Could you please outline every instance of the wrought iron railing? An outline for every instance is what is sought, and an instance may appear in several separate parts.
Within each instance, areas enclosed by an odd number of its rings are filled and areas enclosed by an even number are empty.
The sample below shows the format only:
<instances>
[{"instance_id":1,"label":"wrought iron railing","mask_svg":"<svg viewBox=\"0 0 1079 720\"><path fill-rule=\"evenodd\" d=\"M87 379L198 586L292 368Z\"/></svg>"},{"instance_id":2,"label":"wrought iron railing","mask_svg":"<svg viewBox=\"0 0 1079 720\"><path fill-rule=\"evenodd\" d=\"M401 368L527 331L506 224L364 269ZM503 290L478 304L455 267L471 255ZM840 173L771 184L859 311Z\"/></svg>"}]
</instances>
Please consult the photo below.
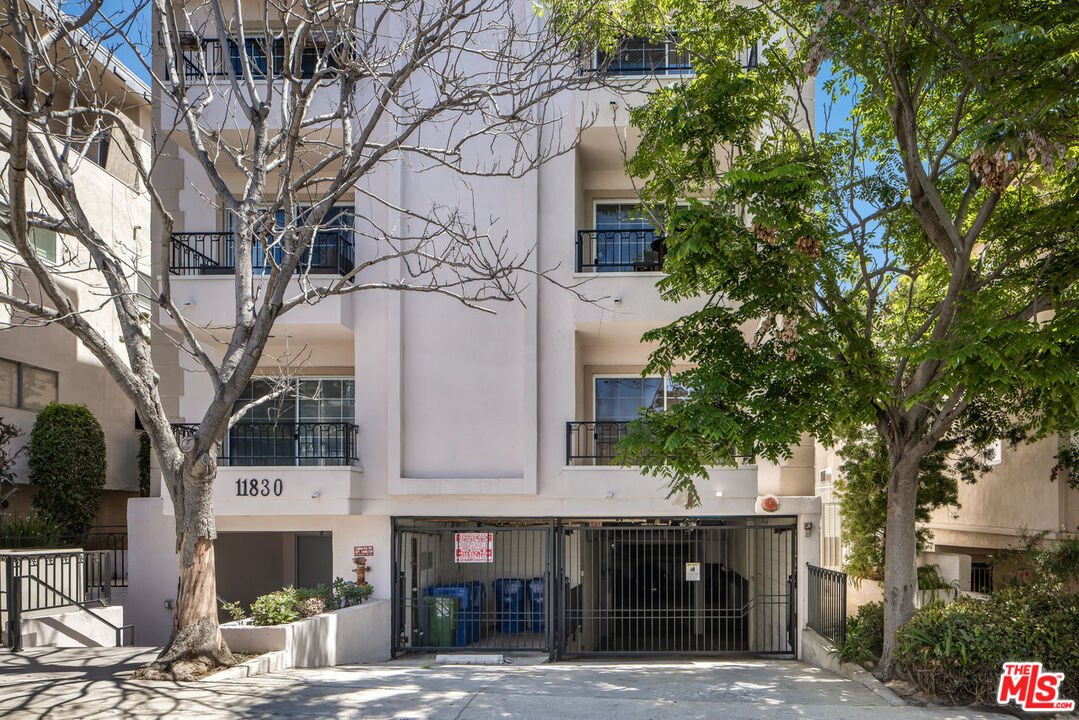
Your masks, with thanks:
<instances>
[{"instance_id":1,"label":"wrought iron railing","mask_svg":"<svg viewBox=\"0 0 1079 720\"><path fill-rule=\"evenodd\" d=\"M220 465L235 466L320 465L325 466L348 465L358 460L358 426L347 422L246 422L240 421L229 431L223 452L217 460ZM173 424L174 431L181 437L192 435L199 427L194 424Z\"/></svg>"},{"instance_id":2,"label":"wrought iron railing","mask_svg":"<svg viewBox=\"0 0 1079 720\"><path fill-rule=\"evenodd\" d=\"M4 640L6 645L15 650L20 649L22 613L73 606L89 612L91 603L106 607L111 599L112 553L107 550L88 550L25 553L0 553L0 615L4 620ZM117 646L124 645L124 632L132 630L130 625L118 626L91 612L94 618L116 631Z\"/></svg>"},{"instance_id":3,"label":"wrought iron railing","mask_svg":"<svg viewBox=\"0 0 1079 720\"><path fill-rule=\"evenodd\" d=\"M104 526L92 528L87 532L76 534L61 534L26 536L0 536L0 553L11 550L67 550L76 549L107 552L110 556L110 573L109 582L111 587L127 587L127 561L128 539L126 528L119 526Z\"/></svg>"},{"instance_id":4,"label":"wrought iron railing","mask_svg":"<svg viewBox=\"0 0 1079 720\"><path fill-rule=\"evenodd\" d=\"M182 275L202 275L231 274L235 273L234 234L227 232L173 233L171 240L170 273ZM347 228L326 228L316 232L310 246L306 248L296 269L297 273L332 274L345 275L353 270L354 264L354 252L353 231ZM268 248L259 245L253 249L252 268L256 274L269 272L275 263L279 263L283 256L283 250L279 245Z\"/></svg>"},{"instance_id":5,"label":"wrought iron railing","mask_svg":"<svg viewBox=\"0 0 1079 720\"><path fill-rule=\"evenodd\" d=\"M200 80L204 77L208 79L228 77L231 65L232 73L238 76L242 74L241 56L238 44L233 40L227 40L224 46L219 39L206 39L187 35L183 40L179 59L184 79L189 82ZM248 63L254 78L263 78L269 75L276 78L285 75L285 40L281 37L268 39L260 37L245 37L245 47ZM309 44L301 51L297 78L312 78L321 60L331 78L335 71L335 65L338 61L337 54L320 45ZM337 50L342 50L339 44Z\"/></svg>"},{"instance_id":6,"label":"wrought iron railing","mask_svg":"<svg viewBox=\"0 0 1079 720\"><path fill-rule=\"evenodd\" d=\"M619 441L627 432L628 422L598 421L568 421L566 425L566 465L608 465L613 463L618 455L617 446Z\"/></svg>"},{"instance_id":7,"label":"wrought iron railing","mask_svg":"<svg viewBox=\"0 0 1079 720\"><path fill-rule=\"evenodd\" d=\"M993 591L993 567L991 563L981 562L971 562L971 583L970 590L979 593L989 593Z\"/></svg>"},{"instance_id":8,"label":"wrought iron railing","mask_svg":"<svg viewBox=\"0 0 1079 720\"><path fill-rule=\"evenodd\" d=\"M816 632L836 645L844 643L846 634L846 601L847 575L842 572L807 564L808 586L808 612L807 625Z\"/></svg>"},{"instance_id":9,"label":"wrought iron railing","mask_svg":"<svg viewBox=\"0 0 1079 720\"><path fill-rule=\"evenodd\" d=\"M586 69L590 72L601 72L607 75L641 76L690 75L694 72L688 51L679 49L677 41L654 42L639 38L632 38L624 41L618 49L610 53L600 51L593 53L591 57L592 67ZM742 68L748 70L756 68L759 63L757 48L755 44L738 54Z\"/></svg>"},{"instance_id":10,"label":"wrought iron railing","mask_svg":"<svg viewBox=\"0 0 1079 720\"><path fill-rule=\"evenodd\" d=\"M662 270L666 247L664 238L651 228L638 229L595 229L578 231L576 245L576 272L652 272Z\"/></svg>"}]
</instances>

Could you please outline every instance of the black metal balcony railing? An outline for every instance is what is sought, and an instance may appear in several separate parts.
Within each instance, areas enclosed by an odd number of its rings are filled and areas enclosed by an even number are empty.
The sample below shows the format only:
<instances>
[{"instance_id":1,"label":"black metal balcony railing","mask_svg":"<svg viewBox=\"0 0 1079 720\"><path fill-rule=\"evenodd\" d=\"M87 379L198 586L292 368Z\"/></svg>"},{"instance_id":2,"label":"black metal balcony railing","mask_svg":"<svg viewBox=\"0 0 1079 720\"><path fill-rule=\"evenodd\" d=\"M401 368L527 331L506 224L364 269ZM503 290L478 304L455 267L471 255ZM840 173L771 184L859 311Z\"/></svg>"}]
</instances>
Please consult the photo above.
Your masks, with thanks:
<instances>
[{"instance_id":1,"label":"black metal balcony railing","mask_svg":"<svg viewBox=\"0 0 1079 720\"><path fill-rule=\"evenodd\" d=\"M620 439L626 435L628 423L611 421L568 421L566 425L566 465L611 465L617 456L617 445Z\"/></svg>"},{"instance_id":2,"label":"black metal balcony railing","mask_svg":"<svg viewBox=\"0 0 1079 720\"><path fill-rule=\"evenodd\" d=\"M224 449L218 460L219 465L237 466L320 465L325 466L348 465L358 460L358 426L347 422L239 422L229 431ZM193 434L197 429L198 425L174 423L173 427L178 437Z\"/></svg>"},{"instance_id":3,"label":"black metal balcony railing","mask_svg":"<svg viewBox=\"0 0 1079 720\"><path fill-rule=\"evenodd\" d=\"M180 58L184 79L188 81L198 81L204 76L210 79L228 77L230 68L238 76L242 74L241 55L238 44L232 40L227 40L224 47L219 39L204 39L191 36L184 38ZM244 46L253 78L263 78L269 75L276 78L283 76L285 67L285 42L283 38L247 37ZM298 77L311 78L321 58L333 74L337 60L334 53L328 51L326 47L311 44L301 51ZM342 49L338 44L337 51Z\"/></svg>"},{"instance_id":4,"label":"black metal balcony railing","mask_svg":"<svg viewBox=\"0 0 1079 720\"><path fill-rule=\"evenodd\" d=\"M692 75L694 71L689 54L686 50L680 50L675 42L655 42L634 38L626 41L613 53L596 52L593 56L594 66L590 71L598 70L608 75L644 76L649 75ZM755 69L759 65L757 47L755 45L740 53L741 66L746 70Z\"/></svg>"},{"instance_id":5,"label":"black metal balcony railing","mask_svg":"<svg viewBox=\"0 0 1079 720\"><path fill-rule=\"evenodd\" d=\"M578 230L576 244L576 272L645 272L662 270L666 247L663 237L650 228L639 229L593 230Z\"/></svg>"},{"instance_id":6,"label":"black metal balcony railing","mask_svg":"<svg viewBox=\"0 0 1079 720\"><path fill-rule=\"evenodd\" d=\"M845 641L846 629L846 573L807 564L808 590L808 612L807 625L823 637L829 640L835 645L841 644Z\"/></svg>"},{"instance_id":7,"label":"black metal balcony railing","mask_svg":"<svg viewBox=\"0 0 1079 720\"><path fill-rule=\"evenodd\" d=\"M170 273L181 275L233 274L235 270L234 259L234 233L227 232L173 233L171 239ZM314 274L333 274L344 275L352 271L354 264L353 230L347 228L330 228L317 231L311 244L303 253L297 272L310 272ZM254 248L252 263L255 274L269 272L272 266L271 259L279 263L284 251L278 246L269 249L270 259L262 245Z\"/></svg>"}]
</instances>

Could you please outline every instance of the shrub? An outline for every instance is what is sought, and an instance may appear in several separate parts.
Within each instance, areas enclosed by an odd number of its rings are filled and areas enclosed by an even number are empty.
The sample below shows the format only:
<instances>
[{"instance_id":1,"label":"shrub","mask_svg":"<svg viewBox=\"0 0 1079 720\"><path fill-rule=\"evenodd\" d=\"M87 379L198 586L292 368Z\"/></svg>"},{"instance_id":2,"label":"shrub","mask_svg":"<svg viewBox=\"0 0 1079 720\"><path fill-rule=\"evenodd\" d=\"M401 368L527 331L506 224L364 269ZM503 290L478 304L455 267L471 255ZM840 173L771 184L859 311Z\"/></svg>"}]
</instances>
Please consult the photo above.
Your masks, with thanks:
<instances>
[{"instance_id":1,"label":"shrub","mask_svg":"<svg viewBox=\"0 0 1079 720\"><path fill-rule=\"evenodd\" d=\"M287 587L280 590L258 597L251 606L251 615L255 625L264 626L278 625L293 622L300 619L300 602L295 588Z\"/></svg>"},{"instance_id":2,"label":"shrub","mask_svg":"<svg viewBox=\"0 0 1079 720\"><path fill-rule=\"evenodd\" d=\"M106 446L102 428L91 412L83 405L51 403L39 412L32 430L29 445L29 482L39 488L32 502L44 520L57 526L64 535L81 535L91 526L100 505L101 492L106 482Z\"/></svg>"},{"instance_id":3,"label":"shrub","mask_svg":"<svg viewBox=\"0 0 1079 720\"><path fill-rule=\"evenodd\" d=\"M846 634L845 641L836 646L835 651L842 662L853 662L862 664L878 662L882 653L883 641L884 613L882 602L871 602L860 606L856 615L847 619Z\"/></svg>"},{"instance_id":4,"label":"shrub","mask_svg":"<svg viewBox=\"0 0 1079 720\"><path fill-rule=\"evenodd\" d=\"M10 498L16 491L14 467L18 457L25 449L25 445L12 452L9 448L10 443L21 434L15 426L5 422L0 417L0 510L6 510L9 505Z\"/></svg>"},{"instance_id":5,"label":"shrub","mask_svg":"<svg viewBox=\"0 0 1079 720\"><path fill-rule=\"evenodd\" d=\"M334 580L333 587L333 607L342 608L360 604L370 597L373 591L373 587L370 584L358 585L353 581L346 581L339 577Z\"/></svg>"},{"instance_id":6,"label":"shrub","mask_svg":"<svg viewBox=\"0 0 1079 720\"><path fill-rule=\"evenodd\" d=\"M289 587L258 597L251 606L251 614L254 624L262 626L283 624L320 614L329 610L334 610L359 604L366 600L373 592L373 587L368 584L361 586L338 577L333 582L332 587L321 583L315 588L297 588ZM244 619L244 612L239 603L225 603L221 607L236 620Z\"/></svg>"},{"instance_id":7,"label":"shrub","mask_svg":"<svg viewBox=\"0 0 1079 720\"><path fill-rule=\"evenodd\" d=\"M896 633L896 661L899 668L918 689L946 702L957 703L981 702L995 705L995 695L1003 663L1007 661L1041 661L1047 671L1066 673L1061 695L1070 698L1079 697L1079 621L1079 595L1066 593L1059 584L1042 584L1002 589L982 601L966 597L947 604L936 604L921 610Z\"/></svg>"},{"instance_id":8,"label":"shrub","mask_svg":"<svg viewBox=\"0 0 1079 720\"><path fill-rule=\"evenodd\" d=\"M140 497L149 497L151 488L151 448L150 439L148 433L142 432L139 436L138 465L138 470L139 492Z\"/></svg>"},{"instance_id":9,"label":"shrub","mask_svg":"<svg viewBox=\"0 0 1079 720\"><path fill-rule=\"evenodd\" d=\"M236 601L234 602L223 602L221 605L222 609L230 615L233 621L238 621L243 620L246 616L246 612L240 602Z\"/></svg>"},{"instance_id":10,"label":"shrub","mask_svg":"<svg viewBox=\"0 0 1079 720\"><path fill-rule=\"evenodd\" d=\"M57 527L35 513L21 515L13 514L0 515L0 548L11 549L17 549L51 547L57 547L63 544L60 532Z\"/></svg>"}]
</instances>

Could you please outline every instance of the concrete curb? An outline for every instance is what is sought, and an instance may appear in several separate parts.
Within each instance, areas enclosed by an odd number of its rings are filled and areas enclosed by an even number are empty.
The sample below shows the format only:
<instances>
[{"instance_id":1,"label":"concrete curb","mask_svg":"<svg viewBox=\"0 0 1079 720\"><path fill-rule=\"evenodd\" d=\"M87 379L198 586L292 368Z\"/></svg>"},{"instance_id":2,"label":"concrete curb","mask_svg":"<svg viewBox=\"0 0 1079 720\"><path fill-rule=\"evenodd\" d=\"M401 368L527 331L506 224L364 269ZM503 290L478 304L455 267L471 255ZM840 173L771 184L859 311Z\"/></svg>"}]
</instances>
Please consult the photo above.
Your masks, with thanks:
<instances>
[{"instance_id":1,"label":"concrete curb","mask_svg":"<svg viewBox=\"0 0 1079 720\"><path fill-rule=\"evenodd\" d=\"M894 707L903 707L908 704L893 691L884 685L871 674L859 665L852 663L842 663L841 668L841 674L858 682Z\"/></svg>"},{"instance_id":2,"label":"concrete curb","mask_svg":"<svg viewBox=\"0 0 1079 720\"><path fill-rule=\"evenodd\" d=\"M229 681L238 680L253 676L289 669L288 652L281 650L267 653L216 673L200 678L199 682Z\"/></svg>"}]
</instances>

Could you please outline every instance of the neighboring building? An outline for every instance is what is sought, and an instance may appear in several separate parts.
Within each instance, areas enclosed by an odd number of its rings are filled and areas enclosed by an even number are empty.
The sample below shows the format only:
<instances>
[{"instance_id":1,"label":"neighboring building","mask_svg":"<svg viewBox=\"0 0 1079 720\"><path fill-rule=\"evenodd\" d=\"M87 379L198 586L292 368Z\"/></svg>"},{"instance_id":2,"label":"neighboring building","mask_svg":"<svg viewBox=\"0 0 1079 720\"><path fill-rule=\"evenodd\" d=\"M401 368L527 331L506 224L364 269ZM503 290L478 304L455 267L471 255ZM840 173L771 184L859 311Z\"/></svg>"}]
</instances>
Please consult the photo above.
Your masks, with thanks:
<instances>
[{"instance_id":1,"label":"neighboring building","mask_svg":"<svg viewBox=\"0 0 1079 720\"><path fill-rule=\"evenodd\" d=\"M933 533L930 544L920 556L919 565L937 565L943 579L956 583L960 590L979 592L994 588L993 555L1001 550L1022 546L1025 537L1044 532L1046 541L1079 537L1079 490L1071 489L1065 481L1051 479L1059 438L1052 436L1030 444L1012 446L1000 441L994 444L994 458L990 471L982 473L974 484L959 482L959 507L944 507L935 511L926 527ZM839 478L842 461L835 452L818 444L815 451L816 491L822 501L821 546L821 565L835 569L842 569L842 525L834 483ZM851 595L849 607L880 596L874 583L862 583Z\"/></svg>"},{"instance_id":2,"label":"neighboring building","mask_svg":"<svg viewBox=\"0 0 1079 720\"><path fill-rule=\"evenodd\" d=\"M108 479L95 526L123 526L126 522L127 499L138 495L138 439L135 410L97 359L65 327L39 326L33 319L17 317L6 304L0 307L0 418L22 431L10 450L26 444L38 411L50 402L85 404L101 424L107 444ZM131 290L145 295L145 307L149 313L150 247L150 201L117 128L91 141L73 176L84 208L94 225L115 247L122 248L122 257L129 262ZM102 277L93 268L88 253L77 243L53 232L33 231L39 256L56 267L56 280L74 299L79 311L85 311L97 329L122 349L119 326L109 305L101 308L106 290ZM145 139L144 158L149 159L150 89L128 69L103 53L93 55L98 93L112 98L113 106L136 137ZM10 290L36 299L36 283L25 269L6 236L0 233L0 260L7 274L21 278ZM19 487L9 501L7 512L25 513L30 510L34 487ZM15 469L17 486L27 482L26 456L23 452Z\"/></svg>"},{"instance_id":3,"label":"neighboring building","mask_svg":"<svg viewBox=\"0 0 1079 720\"><path fill-rule=\"evenodd\" d=\"M642 332L675 320L694 305L664 303L655 285L663 273L653 231L628 211L637 200L618 145L634 98L597 90L560 99L569 117L599 119L584 130L578 148L518 180L474 179L477 218L498 217L493 233L505 232L512 250L537 249L532 261L566 285L587 280L586 293L605 299L593 305L547 282L525 288L523 304L499 306L494 317L430 295L384 292L335 297L282 316L267 350L265 375L275 374L270 358L290 347L308 347L311 358L297 380L297 393L249 414L230 431L215 485L218 595L241 603L284 585L308 586L354 576L354 556L366 556L376 596L393 600L393 622L368 631L388 634L398 652L435 645L427 609L428 588L462 585L432 592L466 592L454 645L572 653L757 652L796 655L806 616L805 565L818 559L819 499L813 496L813 444L807 438L788 463L716 468L699 487L703 506L687 511L684 497L667 498L663 481L611 463L614 443L642 406L669 407L686 391L664 378L641 378L650 347L641 343ZM130 502L132 619L139 645L167 640L177 582L171 503L155 479L153 497ZM166 146L159 189L176 218L177 257L207 234L227 240L228 221L205 200L213 196L194 160L175 144ZM196 324L211 322L232 305L232 281L224 255L205 261L205 270L188 264L154 271L172 273L173 295ZM211 393L206 378L188 359L167 357L165 343L155 343L166 404L178 424L200 419ZM404 164L384 169L389 204L402 205L441 191L434 174L412 174ZM500 612L496 600L514 601L523 580L537 612L526 624ZM779 508L768 513L760 503L763 495L777 495ZM205 38L195 47L221 47L217 39ZM627 60L614 70L643 72ZM367 252L357 241L355 258Z\"/></svg>"}]
</instances>

